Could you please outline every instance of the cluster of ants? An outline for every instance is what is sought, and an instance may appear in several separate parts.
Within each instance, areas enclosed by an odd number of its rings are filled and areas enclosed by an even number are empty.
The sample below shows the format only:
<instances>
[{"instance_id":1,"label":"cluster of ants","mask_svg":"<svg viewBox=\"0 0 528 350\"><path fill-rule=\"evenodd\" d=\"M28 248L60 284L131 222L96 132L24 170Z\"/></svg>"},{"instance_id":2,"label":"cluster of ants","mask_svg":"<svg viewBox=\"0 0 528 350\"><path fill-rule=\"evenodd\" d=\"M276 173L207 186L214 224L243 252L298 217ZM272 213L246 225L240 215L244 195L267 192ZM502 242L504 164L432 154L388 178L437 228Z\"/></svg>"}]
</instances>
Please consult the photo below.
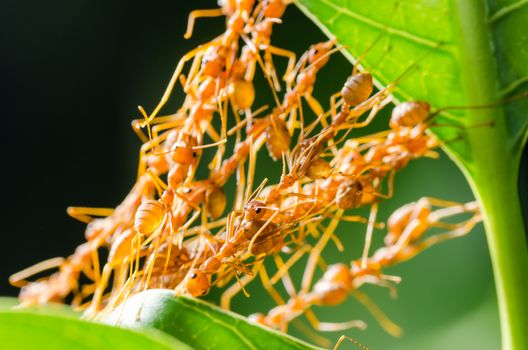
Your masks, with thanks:
<instances>
[{"instance_id":1,"label":"cluster of ants","mask_svg":"<svg viewBox=\"0 0 528 350\"><path fill-rule=\"evenodd\" d=\"M366 326L361 320L339 323L319 322L310 307L341 304L350 294L362 302L388 332L397 335L400 331L359 288L366 283L386 287L393 293L400 277L384 274L384 269L413 257L425 249L442 241L467 234L481 219L477 203L464 204L430 198L422 198L395 211L385 225L375 222L379 203L392 196L394 174L416 158L437 156L435 150L441 143L428 131L434 116L428 103L418 101L404 102L393 108L388 130L367 136L346 138L352 130L367 126L391 101L397 81L374 93L373 78L357 64L339 92L332 96L330 109L326 111L312 95L318 72L328 63L331 54L342 49L332 40L313 45L297 60L295 53L271 45L273 27L279 24L289 0L222 0L219 9L192 11L185 37L191 37L196 18L226 15L226 32L187 53L179 62L161 101L150 114L138 107L144 118L133 121L132 127L143 143L140 152L137 182L123 202L116 209L69 207L68 214L87 223L86 240L70 257L50 259L13 275L10 283L21 288L20 299L26 304L69 300L73 305L86 309L87 315L102 317L133 294L152 288L170 288L178 295L203 296L212 288L229 286L222 295L221 306L229 309L231 299L257 277L278 305L267 313L249 316L256 322L286 331L289 322L304 314L316 330L333 331ZM341 220L366 224L366 237L362 257L347 263L325 265L319 257L331 239L342 249L336 230ZM277 184L268 184L266 180L254 188L257 154L264 145L274 160L282 162L282 174ZM253 79L257 71L263 71L273 95L274 107L253 109L256 94ZM180 85L186 95L182 105L173 115L159 115L175 88ZM300 289L296 288L288 270L308 255ZM197 170L207 148L216 150L207 167L210 176L197 180ZM232 209L226 213L228 199L223 188L232 176L236 176L237 188ZM370 248L374 229L381 227L387 230L383 245L372 253ZM280 77L273 62L278 55L288 59L285 73ZM59 268L51 275L29 282L28 277L52 268ZM349 210L370 206L370 216L349 215ZM305 123L303 103L316 117L312 123ZM290 298L285 301L275 286L281 280ZM263 261L272 261L277 267L276 273L269 275ZM324 267L322 277L313 283L319 265ZM458 224L446 219L466 213ZM228 144L235 146L228 157ZM185 63L191 64L184 76ZM435 227L440 233L428 234Z\"/></svg>"}]
</instances>

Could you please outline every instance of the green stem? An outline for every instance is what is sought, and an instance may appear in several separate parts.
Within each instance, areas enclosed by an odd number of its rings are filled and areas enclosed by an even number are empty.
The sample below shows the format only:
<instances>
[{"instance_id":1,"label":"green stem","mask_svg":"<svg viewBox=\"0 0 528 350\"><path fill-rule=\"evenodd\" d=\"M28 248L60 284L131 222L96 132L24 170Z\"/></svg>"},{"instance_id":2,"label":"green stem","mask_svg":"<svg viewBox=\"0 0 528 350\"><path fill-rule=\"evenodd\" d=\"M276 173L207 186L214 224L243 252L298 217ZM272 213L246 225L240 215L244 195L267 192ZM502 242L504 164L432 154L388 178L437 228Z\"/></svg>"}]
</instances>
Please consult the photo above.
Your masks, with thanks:
<instances>
[{"instance_id":1,"label":"green stem","mask_svg":"<svg viewBox=\"0 0 528 350\"><path fill-rule=\"evenodd\" d=\"M528 350L528 248L518 192L518 168L520 149L518 144L509 143L506 115L502 107L498 108L476 109L465 115L466 125L475 125L483 121L492 120L496 123L491 127L476 127L467 129L467 140L473 156L471 160L462 160L462 167L482 208L483 216L493 268L499 307L503 350ZM484 105L492 103L498 99L498 71L494 57L490 26L487 20L485 4L482 0L453 0L456 4L452 7L457 9L456 19L460 35L459 43L461 66L465 68L461 74L468 105Z\"/></svg>"},{"instance_id":2,"label":"green stem","mask_svg":"<svg viewBox=\"0 0 528 350\"><path fill-rule=\"evenodd\" d=\"M499 307L503 350L515 350L528 349L528 262L527 243L518 194L517 181L515 167L504 165L502 176L497 174L491 167L479 166L479 178L473 178L472 185L473 190L479 200L482 210L489 248L493 267ZM511 174L503 174L510 170ZM500 165L498 161L494 164Z\"/></svg>"}]
</instances>

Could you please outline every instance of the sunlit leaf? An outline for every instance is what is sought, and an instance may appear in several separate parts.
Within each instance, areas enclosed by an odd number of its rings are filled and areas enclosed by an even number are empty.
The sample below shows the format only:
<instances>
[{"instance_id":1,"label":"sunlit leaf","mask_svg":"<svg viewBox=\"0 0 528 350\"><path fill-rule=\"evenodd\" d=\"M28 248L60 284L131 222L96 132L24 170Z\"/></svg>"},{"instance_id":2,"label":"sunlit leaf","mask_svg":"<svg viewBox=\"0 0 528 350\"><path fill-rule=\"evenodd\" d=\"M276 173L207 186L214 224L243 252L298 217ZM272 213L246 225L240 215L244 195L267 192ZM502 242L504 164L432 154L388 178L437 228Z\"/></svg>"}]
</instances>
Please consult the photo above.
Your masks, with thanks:
<instances>
[{"instance_id":1,"label":"sunlit leaf","mask_svg":"<svg viewBox=\"0 0 528 350\"><path fill-rule=\"evenodd\" d=\"M300 349L319 349L308 344L289 336L252 323L233 313L226 311L200 300L183 297L173 298L173 291L167 290L149 290L134 296L126 301L124 310L118 307L105 322L112 324L118 324L125 327L138 328L153 327L169 334L197 349L211 349L217 347L233 350L238 349Z\"/></svg>"}]
</instances>

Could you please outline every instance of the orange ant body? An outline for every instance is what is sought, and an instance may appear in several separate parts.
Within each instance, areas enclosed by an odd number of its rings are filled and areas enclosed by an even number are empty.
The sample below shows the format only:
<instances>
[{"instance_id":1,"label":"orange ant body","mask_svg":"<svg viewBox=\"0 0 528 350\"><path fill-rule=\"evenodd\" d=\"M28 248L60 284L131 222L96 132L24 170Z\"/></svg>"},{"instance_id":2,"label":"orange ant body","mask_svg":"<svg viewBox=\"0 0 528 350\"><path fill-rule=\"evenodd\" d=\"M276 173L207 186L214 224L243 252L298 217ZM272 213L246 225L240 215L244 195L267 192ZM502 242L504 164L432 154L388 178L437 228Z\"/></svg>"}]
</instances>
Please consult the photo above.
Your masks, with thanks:
<instances>
[{"instance_id":1,"label":"orange ant body","mask_svg":"<svg viewBox=\"0 0 528 350\"><path fill-rule=\"evenodd\" d=\"M364 328L365 324L360 321L352 321L341 323L320 323L315 316L309 309L312 305L329 306L341 304L350 293L366 306L388 332L395 335L401 332L398 326L394 324L362 293L356 290L366 283L371 283L390 288L394 294L393 286L389 282L398 283L401 278L382 274L382 268L407 260L427 248L442 241L467 234L481 219L476 202L462 204L429 198L422 198L417 202L408 204L395 211L388 220L388 232L385 239L386 246L378 249L372 256L365 261L359 260L353 261L349 267L341 263L330 265L320 280L315 283L311 291L302 291L297 294L292 294L290 300L285 304L277 306L266 315L258 314L249 317L257 322L275 328L285 330L288 323L306 312L309 321L316 329L324 331L336 331L354 327ZM459 224L448 224L441 221L442 218L470 212L473 217ZM433 227L448 228L447 232L437 234L421 240L425 233ZM442 207L435 211L430 210L433 205Z\"/></svg>"}]
</instances>

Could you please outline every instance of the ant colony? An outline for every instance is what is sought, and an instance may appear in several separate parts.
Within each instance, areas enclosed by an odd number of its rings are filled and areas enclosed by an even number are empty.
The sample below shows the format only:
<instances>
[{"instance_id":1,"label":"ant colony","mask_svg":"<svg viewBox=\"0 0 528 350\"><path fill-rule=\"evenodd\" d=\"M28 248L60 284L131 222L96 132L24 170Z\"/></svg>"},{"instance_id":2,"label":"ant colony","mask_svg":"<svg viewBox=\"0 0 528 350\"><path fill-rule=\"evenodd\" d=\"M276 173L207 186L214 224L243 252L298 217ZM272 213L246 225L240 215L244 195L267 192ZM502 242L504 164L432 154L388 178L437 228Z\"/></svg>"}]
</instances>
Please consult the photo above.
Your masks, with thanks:
<instances>
[{"instance_id":1,"label":"ant colony","mask_svg":"<svg viewBox=\"0 0 528 350\"><path fill-rule=\"evenodd\" d=\"M20 297L23 304L69 301L92 318L102 318L134 294L153 288L173 289L175 295L204 296L213 288L222 288L221 306L229 309L232 298L241 292L246 295L245 286L258 280L278 306L249 316L250 320L286 332L290 322L302 315L319 331L341 331L352 327L365 328L365 323L359 320L337 323L319 321L311 308L338 305L350 296L362 303L387 332L397 336L401 331L360 288L367 283L385 287L394 295L401 277L383 273L386 268L407 260L437 243L465 235L482 219L476 202L460 203L425 197L396 209L385 224L377 220L378 207L392 196L394 175L412 160L424 157L436 158L440 142L428 131L436 114L427 102L410 100L393 107L388 130L365 136L352 137L353 130L368 126L382 108L391 108L392 94L401 79L417 66L411 67L392 83L375 91L371 74L358 64L370 48L363 53L339 92L332 95L328 111L311 95L319 73L335 53L343 48L334 40L313 44L298 60L295 53L271 44L272 31L280 22L290 0L222 0L219 9L191 11L186 38L191 37L196 20L203 17L226 16L226 28L224 33L190 51L181 58L160 102L150 114L139 106L142 117L131 124L142 143L136 183L121 204L114 209L75 207L67 208L70 215L88 224L85 233L86 240L70 257L50 259L13 275L9 282L21 288ZM343 220L364 224L365 237L362 255L354 259L328 264L322 261L321 254L332 240L341 251L339 225ZM283 170L279 181L254 183L258 154L263 145ZM253 81L255 74L263 74L273 98L269 106L254 106L256 91ZM183 89L186 98L174 114L161 114L174 89ZM371 250L374 229L386 231L383 246ZM237 190L231 203L223 188L235 176ZM279 72L273 64L278 55L287 61L285 72ZM298 281L290 274L291 268L303 264L304 273ZM52 275L28 282L29 276L54 268ZM370 214L364 217L353 212L362 207L370 208ZM198 169L210 176L197 179Z\"/></svg>"}]
</instances>

